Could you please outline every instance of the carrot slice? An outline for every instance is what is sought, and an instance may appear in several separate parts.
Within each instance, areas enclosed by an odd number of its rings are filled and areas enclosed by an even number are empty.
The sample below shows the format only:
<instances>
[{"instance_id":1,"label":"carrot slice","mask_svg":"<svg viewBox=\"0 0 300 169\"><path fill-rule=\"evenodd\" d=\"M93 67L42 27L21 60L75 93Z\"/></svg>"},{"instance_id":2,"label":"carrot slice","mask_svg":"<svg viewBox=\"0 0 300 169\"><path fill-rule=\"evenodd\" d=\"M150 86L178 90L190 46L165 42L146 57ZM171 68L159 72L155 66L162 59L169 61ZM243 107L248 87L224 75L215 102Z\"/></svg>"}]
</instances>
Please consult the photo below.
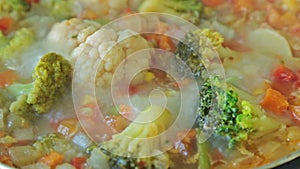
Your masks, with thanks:
<instances>
[{"instance_id":1,"label":"carrot slice","mask_svg":"<svg viewBox=\"0 0 300 169\"><path fill-rule=\"evenodd\" d=\"M15 71L11 70L5 70L7 71L0 72L0 87L2 87L2 88L7 86L11 84L16 81L17 77L17 75Z\"/></svg>"},{"instance_id":2,"label":"carrot slice","mask_svg":"<svg viewBox=\"0 0 300 169\"><path fill-rule=\"evenodd\" d=\"M222 4L223 2L224 4L224 0L202 0L202 2L205 6L212 7L216 7Z\"/></svg>"},{"instance_id":3,"label":"carrot slice","mask_svg":"<svg viewBox=\"0 0 300 169\"><path fill-rule=\"evenodd\" d=\"M237 12L248 12L253 10L254 8L254 0L233 0L233 7L236 13Z\"/></svg>"},{"instance_id":4,"label":"carrot slice","mask_svg":"<svg viewBox=\"0 0 300 169\"><path fill-rule=\"evenodd\" d=\"M0 18L0 31L6 32L12 27L13 23L13 19L10 17L2 17L4 18Z\"/></svg>"},{"instance_id":5,"label":"carrot slice","mask_svg":"<svg viewBox=\"0 0 300 169\"><path fill-rule=\"evenodd\" d=\"M41 158L39 161L51 167L52 168L62 163L64 159L63 155L57 152L53 151L51 153Z\"/></svg>"},{"instance_id":6,"label":"carrot slice","mask_svg":"<svg viewBox=\"0 0 300 169\"><path fill-rule=\"evenodd\" d=\"M267 89L266 93L261 103L261 106L265 109L274 113L278 115L282 115L288 108L289 104L287 100L279 91L270 88L268 89Z\"/></svg>"}]
</instances>

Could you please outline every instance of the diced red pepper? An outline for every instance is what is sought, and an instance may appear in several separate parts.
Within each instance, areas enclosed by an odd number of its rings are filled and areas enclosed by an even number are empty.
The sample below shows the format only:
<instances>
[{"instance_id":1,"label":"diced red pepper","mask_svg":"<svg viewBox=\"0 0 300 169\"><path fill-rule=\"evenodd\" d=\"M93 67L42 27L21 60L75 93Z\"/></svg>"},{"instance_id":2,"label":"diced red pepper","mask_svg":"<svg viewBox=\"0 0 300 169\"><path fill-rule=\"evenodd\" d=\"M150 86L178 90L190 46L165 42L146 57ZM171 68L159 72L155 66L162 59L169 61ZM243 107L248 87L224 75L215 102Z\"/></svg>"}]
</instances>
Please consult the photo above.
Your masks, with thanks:
<instances>
[{"instance_id":1,"label":"diced red pepper","mask_svg":"<svg viewBox=\"0 0 300 169\"><path fill-rule=\"evenodd\" d=\"M84 167L84 163L86 163L86 157L76 157L71 160L71 165L72 165L77 169L83 169Z\"/></svg>"},{"instance_id":2,"label":"diced red pepper","mask_svg":"<svg viewBox=\"0 0 300 169\"><path fill-rule=\"evenodd\" d=\"M10 27L11 28L13 24L13 19L10 17L2 17L4 18L0 18L0 31L6 32L9 31Z\"/></svg>"},{"instance_id":3,"label":"diced red pepper","mask_svg":"<svg viewBox=\"0 0 300 169\"><path fill-rule=\"evenodd\" d=\"M223 2L224 4L224 0L202 0L202 2L205 6L212 7L216 7L222 4Z\"/></svg>"},{"instance_id":4,"label":"diced red pepper","mask_svg":"<svg viewBox=\"0 0 300 169\"><path fill-rule=\"evenodd\" d=\"M28 4L39 3L41 1L39 0L25 0Z\"/></svg>"},{"instance_id":5,"label":"diced red pepper","mask_svg":"<svg viewBox=\"0 0 300 169\"><path fill-rule=\"evenodd\" d=\"M298 80L298 77L296 73L290 69L285 66L281 64L273 71L273 80L280 82L294 82Z\"/></svg>"}]
</instances>

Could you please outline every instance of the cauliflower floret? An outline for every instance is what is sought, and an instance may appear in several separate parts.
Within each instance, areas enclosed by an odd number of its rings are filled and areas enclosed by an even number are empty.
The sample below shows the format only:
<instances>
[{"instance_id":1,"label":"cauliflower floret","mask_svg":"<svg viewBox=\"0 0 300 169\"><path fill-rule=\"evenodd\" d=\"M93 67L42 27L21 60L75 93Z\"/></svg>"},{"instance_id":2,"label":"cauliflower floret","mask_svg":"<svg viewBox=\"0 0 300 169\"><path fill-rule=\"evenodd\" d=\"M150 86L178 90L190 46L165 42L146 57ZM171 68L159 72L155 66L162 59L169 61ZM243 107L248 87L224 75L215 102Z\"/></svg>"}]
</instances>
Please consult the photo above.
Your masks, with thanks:
<instances>
[{"instance_id":1,"label":"cauliflower floret","mask_svg":"<svg viewBox=\"0 0 300 169\"><path fill-rule=\"evenodd\" d=\"M86 20L82 20L77 18L73 18L73 19L68 20L58 23L55 24L52 28L47 37L47 40L55 46L56 45L64 44L64 50L68 53L69 53L77 46L85 41L87 37L94 33L95 31L101 27L101 25L95 22L90 21Z\"/></svg>"},{"instance_id":2,"label":"cauliflower floret","mask_svg":"<svg viewBox=\"0 0 300 169\"><path fill-rule=\"evenodd\" d=\"M78 83L82 83L82 81L89 82L93 81L96 75L96 85L100 87L109 87L111 83L113 76L117 81L125 79L123 78L131 77L133 73L137 73L131 71L132 69L137 70L149 67L150 53L137 60L131 60L133 59L126 60L127 56L139 50L149 48L148 42L143 38L134 32L130 30L125 30L117 32L112 29L101 29L92 35L87 38L86 42L82 43L78 48L75 48L72 54L72 61L77 60L76 68L80 69L75 76L78 81ZM116 69L123 59L125 63L122 67L125 71L117 71L121 73L115 74ZM140 78L134 78L136 79L134 83L139 83L144 80L142 75Z\"/></svg>"},{"instance_id":3,"label":"cauliflower floret","mask_svg":"<svg viewBox=\"0 0 300 169\"><path fill-rule=\"evenodd\" d=\"M126 29L120 29L116 25L105 26L95 32L96 27L79 19L71 19L71 20L56 24L48 36L48 40L55 44L67 44L63 46L68 49L68 53L64 56L70 61L74 68L73 84L76 89L81 91L80 95L91 94L87 92L94 89L94 83L98 94L99 94L105 98L109 98L109 88L111 85L113 77L115 82L129 82L132 84L138 84L144 82L145 73L138 73L150 67L150 62L151 58L150 51L143 52L141 56L128 58L129 55L143 49L150 48L149 44L142 36L138 35L139 29L135 32L129 28L133 24L127 25ZM72 39L73 35L77 35L76 38ZM107 105L112 103L107 100ZM146 22L141 22L141 24L148 23ZM118 68L119 64L123 65ZM134 75L138 72L137 76ZM141 18L142 21L145 18Z\"/></svg>"}]
</instances>

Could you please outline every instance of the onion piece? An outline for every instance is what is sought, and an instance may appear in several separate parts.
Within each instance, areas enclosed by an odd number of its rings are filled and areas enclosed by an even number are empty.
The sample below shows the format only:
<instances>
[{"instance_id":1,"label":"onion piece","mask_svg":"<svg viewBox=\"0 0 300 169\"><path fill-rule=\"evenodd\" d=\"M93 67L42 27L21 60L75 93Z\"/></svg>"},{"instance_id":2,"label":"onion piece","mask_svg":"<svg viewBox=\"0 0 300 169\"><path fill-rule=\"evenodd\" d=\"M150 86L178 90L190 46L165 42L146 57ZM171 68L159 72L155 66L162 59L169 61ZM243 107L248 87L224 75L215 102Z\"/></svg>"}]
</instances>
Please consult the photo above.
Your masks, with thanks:
<instances>
[{"instance_id":1,"label":"onion piece","mask_svg":"<svg viewBox=\"0 0 300 169\"><path fill-rule=\"evenodd\" d=\"M32 164L38 160L40 156L40 152L39 154L33 147L29 146L18 146L16 147L11 147L8 149L8 153L13 163L17 166L23 166L27 165Z\"/></svg>"},{"instance_id":2,"label":"onion piece","mask_svg":"<svg viewBox=\"0 0 300 169\"><path fill-rule=\"evenodd\" d=\"M259 28L249 34L246 40L247 44L252 48L255 50L265 53L273 54L277 56L287 57L292 58L292 54L288 41L281 35L277 32L273 30L264 28Z\"/></svg>"}]
</instances>

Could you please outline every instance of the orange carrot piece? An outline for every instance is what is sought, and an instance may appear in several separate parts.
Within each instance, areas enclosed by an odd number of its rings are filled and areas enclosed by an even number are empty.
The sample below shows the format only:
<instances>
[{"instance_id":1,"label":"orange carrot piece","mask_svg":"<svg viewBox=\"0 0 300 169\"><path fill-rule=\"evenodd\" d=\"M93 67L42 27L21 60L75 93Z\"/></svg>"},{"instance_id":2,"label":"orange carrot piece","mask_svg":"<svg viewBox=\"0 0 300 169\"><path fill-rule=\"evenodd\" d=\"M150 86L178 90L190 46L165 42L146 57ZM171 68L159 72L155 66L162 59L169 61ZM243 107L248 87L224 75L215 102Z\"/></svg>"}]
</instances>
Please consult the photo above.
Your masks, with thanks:
<instances>
[{"instance_id":1,"label":"orange carrot piece","mask_svg":"<svg viewBox=\"0 0 300 169\"><path fill-rule=\"evenodd\" d=\"M288 108L289 104L287 100L279 91L270 88L268 89L267 89L266 93L261 103L261 106L265 109L274 113L278 115L282 115Z\"/></svg>"},{"instance_id":2,"label":"orange carrot piece","mask_svg":"<svg viewBox=\"0 0 300 169\"><path fill-rule=\"evenodd\" d=\"M253 10L254 8L254 0L233 0L233 7L236 13L237 12L248 12Z\"/></svg>"},{"instance_id":3,"label":"orange carrot piece","mask_svg":"<svg viewBox=\"0 0 300 169\"><path fill-rule=\"evenodd\" d=\"M165 36L159 36L158 43L158 47L161 49L169 51L175 51L176 48L174 44L170 38L171 37Z\"/></svg>"},{"instance_id":4,"label":"orange carrot piece","mask_svg":"<svg viewBox=\"0 0 300 169\"><path fill-rule=\"evenodd\" d=\"M62 163L64 159L63 155L57 152L53 151L51 152L47 155L41 158L40 158L39 162L41 162L51 167L52 168Z\"/></svg>"},{"instance_id":5,"label":"orange carrot piece","mask_svg":"<svg viewBox=\"0 0 300 169\"><path fill-rule=\"evenodd\" d=\"M202 2L205 6L212 7L216 7L222 4L223 2L224 4L224 0L202 0Z\"/></svg>"},{"instance_id":6,"label":"orange carrot piece","mask_svg":"<svg viewBox=\"0 0 300 169\"><path fill-rule=\"evenodd\" d=\"M0 131L0 138L5 136L6 135L4 131Z\"/></svg>"},{"instance_id":7,"label":"orange carrot piece","mask_svg":"<svg viewBox=\"0 0 300 169\"><path fill-rule=\"evenodd\" d=\"M7 86L11 84L15 81L16 81L17 77L17 75L15 71L11 70L5 70L7 71L0 72L0 87L2 87L2 88Z\"/></svg>"},{"instance_id":8,"label":"orange carrot piece","mask_svg":"<svg viewBox=\"0 0 300 169\"><path fill-rule=\"evenodd\" d=\"M0 155L0 162L5 164L9 166L13 166L13 162L11 160L9 156L5 155Z\"/></svg>"},{"instance_id":9,"label":"orange carrot piece","mask_svg":"<svg viewBox=\"0 0 300 169\"><path fill-rule=\"evenodd\" d=\"M4 18L0 18L0 31L6 32L9 31L10 27L11 28L13 24L13 19L10 17L2 17Z\"/></svg>"},{"instance_id":10,"label":"orange carrot piece","mask_svg":"<svg viewBox=\"0 0 300 169\"><path fill-rule=\"evenodd\" d=\"M87 159L85 158L87 157L76 157L71 160L71 165L73 165L76 169L80 169L85 168L83 166Z\"/></svg>"}]
</instances>

